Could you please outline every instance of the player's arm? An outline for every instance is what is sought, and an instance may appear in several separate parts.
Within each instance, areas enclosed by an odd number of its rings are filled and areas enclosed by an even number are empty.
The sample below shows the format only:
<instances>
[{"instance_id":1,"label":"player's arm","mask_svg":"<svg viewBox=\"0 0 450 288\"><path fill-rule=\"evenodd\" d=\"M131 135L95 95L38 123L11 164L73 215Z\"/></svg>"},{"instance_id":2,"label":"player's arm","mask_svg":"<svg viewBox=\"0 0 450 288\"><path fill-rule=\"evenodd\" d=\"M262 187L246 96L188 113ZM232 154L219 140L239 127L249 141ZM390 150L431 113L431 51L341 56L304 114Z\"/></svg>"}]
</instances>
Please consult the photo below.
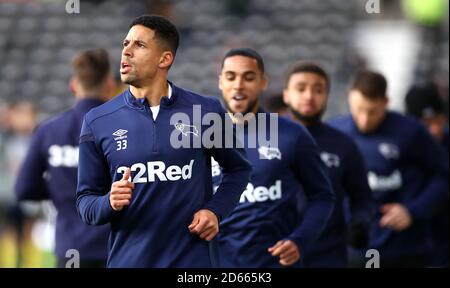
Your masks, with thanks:
<instances>
[{"instance_id":1,"label":"player's arm","mask_svg":"<svg viewBox=\"0 0 450 288\"><path fill-rule=\"evenodd\" d=\"M225 148L226 131L225 126L225 121L231 121L228 115L218 102L218 109L217 113L222 117L223 125L222 133L223 133L222 142L223 140L222 147L214 147L208 150L209 155L213 157L219 164L222 169L222 178L216 192L206 204L204 208L208 209L215 213L218 216L219 220L225 218L235 208L238 203L240 196L249 182L252 166L247 160L245 150L242 148ZM232 131L227 131L232 133L233 143L237 143L236 136L233 129Z\"/></svg>"},{"instance_id":2,"label":"player's arm","mask_svg":"<svg viewBox=\"0 0 450 288\"><path fill-rule=\"evenodd\" d=\"M47 161L46 152L42 146L44 138L44 130L37 128L33 135L25 158L19 170L15 185L15 192L16 196L19 201L26 200L44 200L49 199L49 195L46 182L44 178L44 174L47 169Z\"/></svg>"},{"instance_id":3,"label":"player's arm","mask_svg":"<svg viewBox=\"0 0 450 288\"><path fill-rule=\"evenodd\" d=\"M251 166L245 157L245 152L243 149L229 148L221 148L219 149L213 148L210 154L215 158L222 168L222 179L216 190L216 192L200 211L196 213L190 226L188 227L191 233L199 234L201 238L210 241L216 236L219 231L219 224L220 220L225 218L235 208L238 203L240 196L249 182L251 170Z\"/></svg>"},{"instance_id":4,"label":"player's arm","mask_svg":"<svg viewBox=\"0 0 450 288\"><path fill-rule=\"evenodd\" d=\"M80 138L79 155L78 180L77 191L77 199L76 203L79 214L84 222L93 225L100 225L110 222L113 216L117 213L110 204L110 196L111 182L105 158L96 144L93 132L85 119L83 124Z\"/></svg>"},{"instance_id":5,"label":"player's arm","mask_svg":"<svg viewBox=\"0 0 450 288\"><path fill-rule=\"evenodd\" d=\"M252 165L247 161L245 152L243 149L233 148L225 148L217 149L213 148L211 152L213 156L222 168L222 178L217 188L216 192L206 204L204 208L209 209L215 213L220 219L224 219L236 206L242 193L249 182Z\"/></svg>"},{"instance_id":6,"label":"player's arm","mask_svg":"<svg viewBox=\"0 0 450 288\"><path fill-rule=\"evenodd\" d=\"M319 151L317 146L312 138L306 130L297 137L295 157L291 161L292 168L296 176L302 184L307 198L307 202L302 223L297 229L293 231L287 239L292 241L297 245L301 256L301 252L308 248L311 243L320 236L320 234L326 225L334 207L335 197L326 169L325 165L320 158Z\"/></svg>"},{"instance_id":7,"label":"player's arm","mask_svg":"<svg viewBox=\"0 0 450 288\"><path fill-rule=\"evenodd\" d=\"M352 141L350 147L350 148L344 161L345 169L343 182L346 193L348 197L351 215L349 231L348 236L349 244L356 248L362 248L366 247L368 243L369 229L370 222L374 215L376 208L368 182L367 177L367 170L361 154L357 146Z\"/></svg>"},{"instance_id":8,"label":"player's arm","mask_svg":"<svg viewBox=\"0 0 450 288\"><path fill-rule=\"evenodd\" d=\"M413 143L415 144L409 147L411 150L411 161L416 161L421 167L426 174L427 182L419 196L404 204L412 216L412 220L419 219L427 219L433 215L433 210L445 201L448 201L448 170L449 172L448 160L443 149L422 126L416 133Z\"/></svg>"},{"instance_id":9,"label":"player's arm","mask_svg":"<svg viewBox=\"0 0 450 288\"><path fill-rule=\"evenodd\" d=\"M219 220L217 216L211 211L206 209L202 209L195 213L192 221L188 228L191 233L199 234L200 238L208 241L212 240L219 230ZM221 183L221 169L218 163L212 158L211 160L213 164L212 165L212 178L214 192ZM200 221L203 217L203 225L199 225Z\"/></svg>"},{"instance_id":10,"label":"player's arm","mask_svg":"<svg viewBox=\"0 0 450 288\"><path fill-rule=\"evenodd\" d=\"M244 149L236 148L225 148L225 121L232 121L224 110L222 109L219 102L217 102L217 112L222 117L223 147L214 147L207 150L207 154L214 158L219 164L222 169L222 179L215 193L196 214L189 228L192 233L199 234L202 239L211 240L218 232L218 223L228 215L235 208L238 203L240 196L249 182L251 170L251 164L247 161ZM237 143L234 132L232 135L234 143Z\"/></svg>"}]
</instances>

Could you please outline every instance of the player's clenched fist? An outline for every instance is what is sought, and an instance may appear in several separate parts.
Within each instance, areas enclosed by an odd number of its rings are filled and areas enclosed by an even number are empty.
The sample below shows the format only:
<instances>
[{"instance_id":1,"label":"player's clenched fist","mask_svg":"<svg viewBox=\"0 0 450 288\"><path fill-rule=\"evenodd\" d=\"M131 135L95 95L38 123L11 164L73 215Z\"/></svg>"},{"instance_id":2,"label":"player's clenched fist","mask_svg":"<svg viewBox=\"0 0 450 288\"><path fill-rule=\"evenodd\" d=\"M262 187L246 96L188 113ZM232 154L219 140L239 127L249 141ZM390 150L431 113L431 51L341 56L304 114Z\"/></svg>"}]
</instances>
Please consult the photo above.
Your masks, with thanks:
<instances>
[{"instance_id":1,"label":"player's clenched fist","mask_svg":"<svg viewBox=\"0 0 450 288\"><path fill-rule=\"evenodd\" d=\"M193 219L192 223L188 227L190 232L199 235L201 239L208 241L212 240L216 236L219 231L219 227L218 220L217 216L211 211L206 209L202 209L195 213Z\"/></svg>"},{"instance_id":2,"label":"player's clenched fist","mask_svg":"<svg viewBox=\"0 0 450 288\"><path fill-rule=\"evenodd\" d=\"M116 211L122 210L124 206L130 205L131 201L132 193L132 189L134 189L134 183L127 180L130 178L131 171L130 168L127 168L123 175L122 179L113 183L111 187L110 196L109 198L111 207Z\"/></svg>"},{"instance_id":3,"label":"player's clenched fist","mask_svg":"<svg viewBox=\"0 0 450 288\"><path fill-rule=\"evenodd\" d=\"M289 240L283 240L279 241L273 246L268 249L268 252L272 254L272 256L279 257L279 263L284 266L288 266L292 265L297 262L300 258L300 252L297 246L293 241Z\"/></svg>"}]
</instances>

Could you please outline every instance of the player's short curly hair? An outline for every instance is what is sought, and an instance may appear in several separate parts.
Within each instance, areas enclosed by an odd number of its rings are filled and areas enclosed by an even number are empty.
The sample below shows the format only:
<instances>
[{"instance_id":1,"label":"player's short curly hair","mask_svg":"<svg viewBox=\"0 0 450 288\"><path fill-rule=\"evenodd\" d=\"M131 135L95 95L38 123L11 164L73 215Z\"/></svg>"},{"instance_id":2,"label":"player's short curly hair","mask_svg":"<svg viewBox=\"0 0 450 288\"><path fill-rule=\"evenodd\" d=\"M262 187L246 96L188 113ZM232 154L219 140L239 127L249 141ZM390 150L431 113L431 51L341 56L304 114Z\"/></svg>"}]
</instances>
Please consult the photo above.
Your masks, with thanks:
<instances>
[{"instance_id":1,"label":"player's short curly hair","mask_svg":"<svg viewBox=\"0 0 450 288\"><path fill-rule=\"evenodd\" d=\"M228 51L223 58L222 61L221 67L223 68L224 67L224 63L227 58L235 56L242 56L250 58L256 60L258 68L263 74L265 73L264 62L262 57L256 50L249 48L235 48Z\"/></svg>"},{"instance_id":2,"label":"player's short curly hair","mask_svg":"<svg viewBox=\"0 0 450 288\"><path fill-rule=\"evenodd\" d=\"M367 98L373 100L382 99L387 97L386 92L387 94L387 81L385 77L380 73L368 70L361 70L356 74L352 83L351 89L356 90L360 92Z\"/></svg>"},{"instance_id":3,"label":"player's short curly hair","mask_svg":"<svg viewBox=\"0 0 450 288\"><path fill-rule=\"evenodd\" d=\"M179 45L179 40L180 36L178 31L174 24L173 24L167 19L161 16L157 15L143 15L134 19L128 28L131 28L136 25L142 25L154 31L156 39L161 41L161 43L175 55Z\"/></svg>"},{"instance_id":4,"label":"player's short curly hair","mask_svg":"<svg viewBox=\"0 0 450 288\"><path fill-rule=\"evenodd\" d=\"M293 75L299 73L312 73L320 76L324 79L326 83L326 87L327 91L329 91L331 86L329 76L328 74L322 66L317 63L309 61L298 61L290 66L288 70L285 75L285 79L284 84L286 89L292 76Z\"/></svg>"},{"instance_id":5,"label":"player's short curly hair","mask_svg":"<svg viewBox=\"0 0 450 288\"><path fill-rule=\"evenodd\" d=\"M92 90L100 88L103 82L106 78L110 71L110 62L108 52L104 49L90 49L82 52L75 56L72 62L73 71L74 75L79 81L84 88L88 90Z\"/></svg>"}]
</instances>

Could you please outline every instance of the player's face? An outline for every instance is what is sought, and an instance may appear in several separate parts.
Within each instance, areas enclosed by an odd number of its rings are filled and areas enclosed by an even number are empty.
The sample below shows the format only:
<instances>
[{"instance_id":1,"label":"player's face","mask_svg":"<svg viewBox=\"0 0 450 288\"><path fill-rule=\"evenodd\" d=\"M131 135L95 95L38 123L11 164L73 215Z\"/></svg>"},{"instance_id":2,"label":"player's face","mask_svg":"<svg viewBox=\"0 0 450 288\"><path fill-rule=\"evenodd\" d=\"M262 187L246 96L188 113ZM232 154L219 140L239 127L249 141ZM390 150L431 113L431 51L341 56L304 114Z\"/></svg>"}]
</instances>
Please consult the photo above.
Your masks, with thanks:
<instances>
[{"instance_id":1,"label":"player's face","mask_svg":"<svg viewBox=\"0 0 450 288\"><path fill-rule=\"evenodd\" d=\"M256 112L259 102L259 96L263 90L267 87L267 79L259 68L255 59L248 57L238 55L236 56L228 57L224 62L223 68L219 77L219 88L222 92L227 109L233 113L240 113L245 114L249 112Z\"/></svg>"},{"instance_id":2,"label":"player's face","mask_svg":"<svg viewBox=\"0 0 450 288\"><path fill-rule=\"evenodd\" d=\"M384 119L388 102L387 98L373 100L366 97L358 90L351 90L349 96L349 107L354 121L359 131L363 133L367 133L372 131L376 129L381 123Z\"/></svg>"},{"instance_id":3,"label":"player's face","mask_svg":"<svg viewBox=\"0 0 450 288\"><path fill-rule=\"evenodd\" d=\"M314 117L321 114L325 108L327 96L327 84L325 79L321 76L315 73L303 72L291 75L289 82L283 93L284 102L292 109L304 117Z\"/></svg>"},{"instance_id":4,"label":"player's face","mask_svg":"<svg viewBox=\"0 0 450 288\"><path fill-rule=\"evenodd\" d=\"M146 81L153 79L162 60L164 52L159 42L154 38L155 34L153 30L141 25L134 25L129 31L123 42L122 56L120 69L121 79L123 83L138 87L142 87Z\"/></svg>"}]
</instances>

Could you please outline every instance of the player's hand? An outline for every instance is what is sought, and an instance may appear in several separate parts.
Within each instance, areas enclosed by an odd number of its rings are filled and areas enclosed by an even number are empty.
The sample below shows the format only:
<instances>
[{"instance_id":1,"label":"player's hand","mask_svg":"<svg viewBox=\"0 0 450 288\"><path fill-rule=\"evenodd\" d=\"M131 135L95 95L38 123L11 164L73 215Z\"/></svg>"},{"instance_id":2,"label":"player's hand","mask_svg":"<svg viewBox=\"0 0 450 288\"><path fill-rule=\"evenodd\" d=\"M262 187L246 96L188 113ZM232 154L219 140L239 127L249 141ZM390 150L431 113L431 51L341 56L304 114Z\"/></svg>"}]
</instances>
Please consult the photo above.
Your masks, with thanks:
<instances>
[{"instance_id":1,"label":"player's hand","mask_svg":"<svg viewBox=\"0 0 450 288\"><path fill-rule=\"evenodd\" d=\"M272 254L271 255L275 257L279 257L280 260L279 263L284 266L288 266L292 265L297 262L300 258L300 252L297 246L293 241L289 240L282 240L277 242L274 246L268 248L268 252Z\"/></svg>"},{"instance_id":2,"label":"player's hand","mask_svg":"<svg viewBox=\"0 0 450 288\"><path fill-rule=\"evenodd\" d=\"M381 206L380 211L383 215L381 218L379 223L381 227L385 228L389 228L394 230L398 232L402 231L409 227L412 223L412 218L407 208L399 203L392 203L386 204Z\"/></svg>"},{"instance_id":3,"label":"player's hand","mask_svg":"<svg viewBox=\"0 0 450 288\"><path fill-rule=\"evenodd\" d=\"M191 233L198 234L200 238L205 240L210 241L216 236L219 231L219 225L217 216L211 211L206 209L202 209L195 213L193 219L192 223L187 227Z\"/></svg>"},{"instance_id":4,"label":"player's hand","mask_svg":"<svg viewBox=\"0 0 450 288\"><path fill-rule=\"evenodd\" d=\"M132 189L134 189L134 183L128 181L130 176L131 172L130 168L127 168L123 175L122 179L113 183L111 187L110 196L109 195L110 204L113 210L118 211L122 210L126 206L130 205L131 201L132 193Z\"/></svg>"}]
</instances>

